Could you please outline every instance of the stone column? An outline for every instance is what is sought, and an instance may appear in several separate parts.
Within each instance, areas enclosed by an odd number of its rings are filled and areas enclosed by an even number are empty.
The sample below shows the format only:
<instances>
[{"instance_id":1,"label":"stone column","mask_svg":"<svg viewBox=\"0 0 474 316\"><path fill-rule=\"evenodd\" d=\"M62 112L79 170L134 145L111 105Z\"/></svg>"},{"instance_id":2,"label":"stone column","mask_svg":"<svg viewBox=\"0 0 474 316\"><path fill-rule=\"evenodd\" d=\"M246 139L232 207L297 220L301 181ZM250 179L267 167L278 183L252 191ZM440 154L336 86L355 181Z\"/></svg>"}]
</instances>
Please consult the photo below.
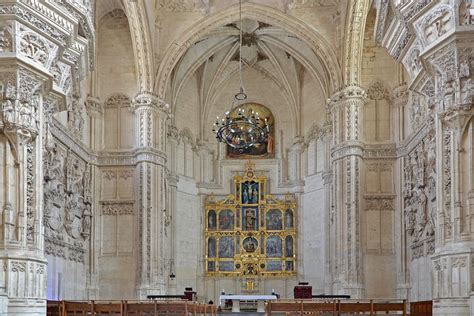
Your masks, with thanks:
<instances>
[{"instance_id":1,"label":"stone column","mask_svg":"<svg viewBox=\"0 0 474 316\"><path fill-rule=\"evenodd\" d=\"M177 168L176 164L177 160L178 130L176 126L169 124L167 136L168 144L168 153L169 157L168 164L167 187L167 207L166 207L170 221L168 234L169 240L169 257L168 280L168 290L170 294L175 295L177 294L177 278L180 277L176 275L176 252L177 246L175 241L175 237L177 222L176 212L177 198L177 187L178 183Z\"/></svg>"},{"instance_id":2,"label":"stone column","mask_svg":"<svg viewBox=\"0 0 474 316\"><path fill-rule=\"evenodd\" d=\"M132 103L136 119L136 125L137 135L135 155L136 155L138 179L138 230L139 234L138 269L137 297L144 299L149 294L166 294L166 279L169 273L166 271L165 242L164 238L169 224L169 215L166 209L166 190L165 183L167 175L166 168L166 121L168 117L169 105L152 94L138 94Z\"/></svg>"},{"instance_id":3,"label":"stone column","mask_svg":"<svg viewBox=\"0 0 474 316\"><path fill-rule=\"evenodd\" d=\"M337 294L349 294L353 298L359 298L364 296L364 284L362 264L361 231L360 225L361 217L361 200L360 193L363 145L360 141L361 129L360 125L362 108L365 103L366 95L363 89L357 86L348 86L336 93L330 100L330 107L333 130L333 142L331 150L331 162L333 173L332 197L334 213L331 229L335 238L334 244L330 246L334 248L334 258L330 265L333 270L333 291Z\"/></svg>"},{"instance_id":4,"label":"stone column","mask_svg":"<svg viewBox=\"0 0 474 316\"><path fill-rule=\"evenodd\" d=\"M331 293L332 291L333 280L331 263L334 261L332 259L334 254L332 245L335 238L332 234L335 232L331 229L334 217L334 211L332 198L331 194L333 181L333 173L331 169L331 165L330 152L332 136L332 127L329 120L324 126L324 129L321 138L325 145L324 170L322 174L325 196L325 207L326 211L325 222L326 231L325 236L325 246L326 244L325 255L326 260L325 263L325 293Z\"/></svg>"},{"instance_id":5,"label":"stone column","mask_svg":"<svg viewBox=\"0 0 474 316\"><path fill-rule=\"evenodd\" d=\"M101 230L101 223L100 223L98 214L96 211L92 219L90 237L90 244L88 258L86 288L86 297L92 300L96 299L99 291L98 266L98 259L100 252L100 240L96 237ZM92 150L97 151L102 150L103 139L102 135L103 127L103 111L100 100L98 98L89 96L87 99L85 104L90 123L89 125L90 133L89 145ZM94 192L94 196L100 196L100 180L101 174L99 168L95 165L91 165L91 192ZM93 197L91 200L93 210L100 210L99 199Z\"/></svg>"},{"instance_id":6,"label":"stone column","mask_svg":"<svg viewBox=\"0 0 474 316\"><path fill-rule=\"evenodd\" d=\"M37 74L35 70L28 67L12 65L10 69L2 67L0 71L0 80L2 87L0 119L0 186L1 190L0 199L2 231L0 238L1 247L0 254L0 262L4 268L0 278L0 315L15 315L29 312L33 315L44 315L46 292L46 261L44 256L43 223L42 203L43 199L42 180L43 142L42 137L43 111L42 90L40 89L47 78Z\"/></svg>"},{"instance_id":7,"label":"stone column","mask_svg":"<svg viewBox=\"0 0 474 316\"><path fill-rule=\"evenodd\" d=\"M395 202L395 209L400 211L395 213L395 249L397 261L396 263L397 269L397 297L403 299L410 299L410 279L408 262L408 248L409 246L406 237L405 217L404 208L403 185L402 180L404 176L404 159L397 159L395 166L396 181L397 195ZM404 128L405 124L404 119L405 107L407 106L409 93L405 84L403 84L395 88L392 96L393 106L394 121L395 132L394 136L396 142L400 142L404 140Z\"/></svg>"}]
</instances>

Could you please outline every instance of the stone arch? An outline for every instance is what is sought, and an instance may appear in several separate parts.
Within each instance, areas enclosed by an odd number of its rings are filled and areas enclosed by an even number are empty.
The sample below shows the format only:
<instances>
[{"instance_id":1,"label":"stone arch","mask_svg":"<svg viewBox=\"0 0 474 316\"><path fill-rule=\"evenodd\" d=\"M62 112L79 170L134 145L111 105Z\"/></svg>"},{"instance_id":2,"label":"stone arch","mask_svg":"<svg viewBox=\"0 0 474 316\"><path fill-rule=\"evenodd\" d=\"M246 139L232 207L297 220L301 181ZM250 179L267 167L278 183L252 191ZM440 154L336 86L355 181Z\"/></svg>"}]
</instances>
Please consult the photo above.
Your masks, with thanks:
<instances>
[{"instance_id":1,"label":"stone arch","mask_svg":"<svg viewBox=\"0 0 474 316\"><path fill-rule=\"evenodd\" d=\"M144 1L125 1L125 11L129 19L130 31L132 36L132 40L135 59L138 83L138 90L140 94L152 92L153 86L153 77L154 71L153 56L152 41Z\"/></svg>"},{"instance_id":2,"label":"stone arch","mask_svg":"<svg viewBox=\"0 0 474 316\"><path fill-rule=\"evenodd\" d=\"M308 25L293 17L291 17L276 9L253 3L244 3L242 6L242 14L244 18L249 18L258 20L269 24L278 26L295 34L316 52L324 65L331 84L328 94L334 93L340 86L342 82L340 75L340 69L336 55L325 38L314 29L310 29ZM168 48L160 65L156 78L154 91L160 98L165 99L166 91L171 75L172 71L186 51L190 47L197 41L217 27L225 25L234 21L239 17L239 7L238 5L212 15L194 24L182 33L187 35L177 40Z\"/></svg>"},{"instance_id":3,"label":"stone arch","mask_svg":"<svg viewBox=\"0 0 474 316\"><path fill-rule=\"evenodd\" d=\"M343 70L343 81L345 86L354 85L360 85L362 64L362 55L364 43L364 36L366 20L368 15L371 4L371 1L361 0L353 0L355 1L350 1L347 9L346 20L346 25L344 49Z\"/></svg>"}]
</instances>

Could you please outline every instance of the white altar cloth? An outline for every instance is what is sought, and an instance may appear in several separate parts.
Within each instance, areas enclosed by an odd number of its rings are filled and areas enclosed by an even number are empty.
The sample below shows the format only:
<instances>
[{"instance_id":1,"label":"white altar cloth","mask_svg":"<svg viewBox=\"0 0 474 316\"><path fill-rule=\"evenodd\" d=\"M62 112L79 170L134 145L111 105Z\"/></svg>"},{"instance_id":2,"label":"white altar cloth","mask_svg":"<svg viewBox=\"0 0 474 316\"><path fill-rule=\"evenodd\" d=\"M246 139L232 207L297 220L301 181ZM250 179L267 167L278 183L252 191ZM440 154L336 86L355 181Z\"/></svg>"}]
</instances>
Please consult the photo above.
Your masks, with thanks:
<instances>
[{"instance_id":1,"label":"white altar cloth","mask_svg":"<svg viewBox=\"0 0 474 316\"><path fill-rule=\"evenodd\" d=\"M221 306L223 305L223 301L226 300L232 300L233 305L232 306L232 312L240 312L240 301L257 301L257 312L265 312L265 307L264 302L270 300L276 300L278 296L274 295L220 295L219 301Z\"/></svg>"}]
</instances>

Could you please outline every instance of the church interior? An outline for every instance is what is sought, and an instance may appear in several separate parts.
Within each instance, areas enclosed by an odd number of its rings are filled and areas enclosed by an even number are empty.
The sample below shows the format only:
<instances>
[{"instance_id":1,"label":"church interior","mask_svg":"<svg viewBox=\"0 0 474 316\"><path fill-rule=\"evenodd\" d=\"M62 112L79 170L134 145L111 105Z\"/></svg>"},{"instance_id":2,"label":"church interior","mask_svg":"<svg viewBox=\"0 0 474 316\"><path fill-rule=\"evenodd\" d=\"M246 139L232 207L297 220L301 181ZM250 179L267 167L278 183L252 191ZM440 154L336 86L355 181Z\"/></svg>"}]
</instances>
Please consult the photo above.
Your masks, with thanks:
<instances>
[{"instance_id":1,"label":"church interior","mask_svg":"<svg viewBox=\"0 0 474 316\"><path fill-rule=\"evenodd\" d=\"M258 313L307 312L337 314L346 306L369 316L381 311L404 315L474 315L474 0L5 0L0 2L0 221L0 315L72 315L71 310L89 309L81 315L156 315L159 307L170 313L232 313L253 303ZM99 304L118 301L116 313ZM149 306L149 314L137 310ZM427 309L417 314L417 305Z\"/></svg>"}]
</instances>

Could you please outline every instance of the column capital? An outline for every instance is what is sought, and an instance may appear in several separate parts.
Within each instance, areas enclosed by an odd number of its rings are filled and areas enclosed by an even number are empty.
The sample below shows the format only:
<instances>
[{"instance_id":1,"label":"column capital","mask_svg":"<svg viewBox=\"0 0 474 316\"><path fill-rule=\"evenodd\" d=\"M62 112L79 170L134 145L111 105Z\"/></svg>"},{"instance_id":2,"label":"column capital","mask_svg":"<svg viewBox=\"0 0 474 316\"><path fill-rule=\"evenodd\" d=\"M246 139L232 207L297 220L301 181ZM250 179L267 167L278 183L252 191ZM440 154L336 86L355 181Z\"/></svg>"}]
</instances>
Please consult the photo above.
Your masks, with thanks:
<instances>
[{"instance_id":1,"label":"column capital","mask_svg":"<svg viewBox=\"0 0 474 316\"><path fill-rule=\"evenodd\" d=\"M178 142L179 133L177 128L176 125L172 124L168 124L167 130L167 134L168 140L176 142Z\"/></svg>"},{"instance_id":2,"label":"column capital","mask_svg":"<svg viewBox=\"0 0 474 316\"><path fill-rule=\"evenodd\" d=\"M143 107L147 107L156 110L169 114L170 110L170 105L156 95L152 93L144 92L146 93L141 93L137 94L133 100L131 105L133 110L135 111Z\"/></svg>"},{"instance_id":3,"label":"column capital","mask_svg":"<svg viewBox=\"0 0 474 316\"><path fill-rule=\"evenodd\" d=\"M103 109L101 105L100 99L97 97L92 96L88 96L85 102L86 109L89 116L97 115L102 113Z\"/></svg>"},{"instance_id":4,"label":"column capital","mask_svg":"<svg viewBox=\"0 0 474 316\"><path fill-rule=\"evenodd\" d=\"M409 96L408 86L404 83L394 88L391 97L392 102L395 107L399 107L407 105Z\"/></svg>"},{"instance_id":5,"label":"column capital","mask_svg":"<svg viewBox=\"0 0 474 316\"><path fill-rule=\"evenodd\" d=\"M332 97L328 101L329 109L332 109L341 105L349 105L345 101L350 101L359 100L361 103L361 105L365 104L367 98L367 94L365 90L361 87L357 85L349 85L344 87L340 90L334 93Z\"/></svg>"}]
</instances>

